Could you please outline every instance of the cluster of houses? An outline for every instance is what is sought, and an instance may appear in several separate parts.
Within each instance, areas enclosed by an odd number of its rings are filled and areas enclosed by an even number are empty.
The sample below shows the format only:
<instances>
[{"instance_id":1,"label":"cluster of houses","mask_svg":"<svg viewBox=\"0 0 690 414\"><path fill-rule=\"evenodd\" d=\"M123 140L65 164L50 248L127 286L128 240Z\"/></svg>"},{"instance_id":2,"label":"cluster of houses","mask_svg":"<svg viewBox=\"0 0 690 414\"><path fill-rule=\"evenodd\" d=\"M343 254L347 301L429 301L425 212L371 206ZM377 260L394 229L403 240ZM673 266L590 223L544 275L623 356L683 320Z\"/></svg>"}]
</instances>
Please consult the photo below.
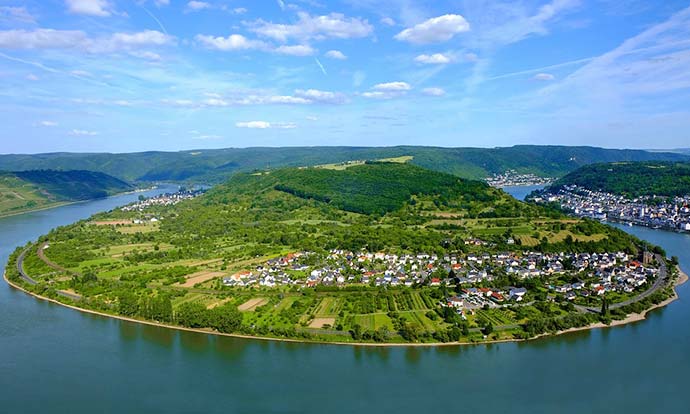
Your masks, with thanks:
<instances>
[{"instance_id":1,"label":"cluster of houses","mask_svg":"<svg viewBox=\"0 0 690 414\"><path fill-rule=\"evenodd\" d=\"M482 287L472 287L462 289L462 293L447 298L439 304L443 306L456 309L458 313L464 317L464 311L467 310L473 311L486 306L493 307L498 307L507 302L514 302L512 303L522 302L528 292L527 288L521 287L509 287L501 289Z\"/></svg>"},{"instance_id":2,"label":"cluster of houses","mask_svg":"<svg viewBox=\"0 0 690 414\"><path fill-rule=\"evenodd\" d=\"M663 198L657 198L648 196L629 199L622 196L604 192L593 191L574 185L563 187L556 192L535 198L535 202L557 202L565 209L577 216L603 220L617 221L656 228L681 231L690 231L690 196L676 197L670 202Z\"/></svg>"},{"instance_id":3,"label":"cluster of houses","mask_svg":"<svg viewBox=\"0 0 690 414\"><path fill-rule=\"evenodd\" d=\"M637 289L645 285L650 278L656 277L658 273L658 269L649 265L651 258L649 258L646 264L633 260L628 262L606 267L602 267L593 273L588 282L580 281L570 284L568 283L556 286L548 286L552 291L563 295L566 300L574 300L579 296L586 297L594 295L601 296L608 292L632 293Z\"/></svg>"},{"instance_id":4,"label":"cluster of houses","mask_svg":"<svg viewBox=\"0 0 690 414\"><path fill-rule=\"evenodd\" d=\"M550 281L579 279L574 283L546 285L552 292L570 300L578 296L601 295L608 291L631 292L645 284L649 277L655 276L658 270L653 265L654 257L646 252L641 262L623 252L592 254L524 252L520 253L508 252L492 254L453 254L442 256L424 253L399 255L385 252L355 252L340 250L331 250L327 255L316 260L311 252L298 252L267 261L252 270L246 270L224 278L223 285L244 287L255 285L267 287L284 286L306 287L359 285L378 286L477 286L493 281L498 273L512 275L517 279L540 278ZM492 289L481 287L466 287L462 294L448 299L445 306L473 308L510 302L521 302L527 293L527 289L520 287L509 287L501 289Z\"/></svg>"},{"instance_id":5,"label":"cluster of houses","mask_svg":"<svg viewBox=\"0 0 690 414\"><path fill-rule=\"evenodd\" d=\"M167 193L135 202L135 203L122 207L122 210L130 212L133 211L141 212L149 207L156 206L173 206L181 201L195 198L203 194L206 190L201 189L199 190L183 190L173 193Z\"/></svg>"},{"instance_id":6,"label":"cluster of houses","mask_svg":"<svg viewBox=\"0 0 690 414\"><path fill-rule=\"evenodd\" d=\"M486 182L491 186L500 188L510 186L526 186L547 185L551 183L552 179L550 178L540 177L530 173L524 174L519 173L514 170L508 170L501 174L495 174L486 178Z\"/></svg>"}]
</instances>

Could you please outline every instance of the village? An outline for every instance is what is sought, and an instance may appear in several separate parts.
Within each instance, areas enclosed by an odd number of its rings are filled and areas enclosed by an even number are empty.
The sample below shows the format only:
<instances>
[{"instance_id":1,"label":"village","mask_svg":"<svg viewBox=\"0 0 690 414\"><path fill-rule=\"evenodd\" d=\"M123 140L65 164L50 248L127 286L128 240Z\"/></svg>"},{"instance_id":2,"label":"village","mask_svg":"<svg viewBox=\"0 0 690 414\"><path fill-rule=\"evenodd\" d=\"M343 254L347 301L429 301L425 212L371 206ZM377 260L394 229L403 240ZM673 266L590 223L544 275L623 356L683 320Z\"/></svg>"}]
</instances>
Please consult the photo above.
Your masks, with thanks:
<instances>
[{"instance_id":1,"label":"village","mask_svg":"<svg viewBox=\"0 0 690 414\"><path fill-rule=\"evenodd\" d=\"M560 204L562 208L577 216L601 220L615 221L661 229L680 231L690 231L690 196L676 197L670 201L666 198L652 197L641 197L630 199L614 194L589 190L575 185L564 187L554 194L548 194L532 198L536 203L553 202Z\"/></svg>"},{"instance_id":2,"label":"village","mask_svg":"<svg viewBox=\"0 0 690 414\"><path fill-rule=\"evenodd\" d=\"M508 170L501 174L495 174L485 179L486 182L493 187L502 188L502 187L519 186L529 186L546 185L550 184L553 180L552 178L542 177L529 173L523 174L519 173L514 170Z\"/></svg>"},{"instance_id":3,"label":"village","mask_svg":"<svg viewBox=\"0 0 690 414\"><path fill-rule=\"evenodd\" d=\"M340 250L332 250L320 258L313 252L296 252L266 262L250 270L245 270L223 278L223 285L230 287L267 287L294 286L300 288L362 286L393 288L405 286L446 287L449 294L439 305L455 308L459 312L483 308L496 308L512 304L532 302L536 300L573 301L579 298L601 296L609 292L632 293L646 286L648 281L658 275L654 256L646 251L640 261L623 252L594 254L587 253L575 254L565 253L551 254L538 252L483 254L465 254L438 256L433 254L399 255L382 252L352 252ZM499 277L511 277L517 286L494 287ZM546 297L540 296L537 291L547 292ZM533 286L533 291L524 286Z\"/></svg>"},{"instance_id":4,"label":"village","mask_svg":"<svg viewBox=\"0 0 690 414\"><path fill-rule=\"evenodd\" d=\"M173 206L184 200L193 199L205 193L206 189L194 189L190 190L182 188L178 191L173 193L167 193L148 198L141 197L139 201L128 205L121 208L122 211L129 212L142 212L149 207L158 206Z\"/></svg>"}]
</instances>

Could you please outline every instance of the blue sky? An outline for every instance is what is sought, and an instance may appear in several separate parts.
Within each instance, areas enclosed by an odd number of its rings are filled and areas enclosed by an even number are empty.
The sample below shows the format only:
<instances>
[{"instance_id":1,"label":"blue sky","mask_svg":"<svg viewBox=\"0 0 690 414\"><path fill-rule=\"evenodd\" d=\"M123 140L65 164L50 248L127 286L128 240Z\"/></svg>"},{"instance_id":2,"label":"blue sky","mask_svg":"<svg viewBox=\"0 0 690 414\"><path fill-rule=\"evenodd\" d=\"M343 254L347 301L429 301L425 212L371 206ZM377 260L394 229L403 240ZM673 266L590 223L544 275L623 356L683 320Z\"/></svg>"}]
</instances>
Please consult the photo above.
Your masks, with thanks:
<instances>
[{"instance_id":1,"label":"blue sky","mask_svg":"<svg viewBox=\"0 0 690 414\"><path fill-rule=\"evenodd\" d=\"M0 153L26 153L60 151L129 151L262 146L329 145L420 145L489 147L522 144L590 145L621 148L690 148L690 2L670 0L489 0L423 1L401 0L39 0L0 0Z\"/></svg>"}]
</instances>

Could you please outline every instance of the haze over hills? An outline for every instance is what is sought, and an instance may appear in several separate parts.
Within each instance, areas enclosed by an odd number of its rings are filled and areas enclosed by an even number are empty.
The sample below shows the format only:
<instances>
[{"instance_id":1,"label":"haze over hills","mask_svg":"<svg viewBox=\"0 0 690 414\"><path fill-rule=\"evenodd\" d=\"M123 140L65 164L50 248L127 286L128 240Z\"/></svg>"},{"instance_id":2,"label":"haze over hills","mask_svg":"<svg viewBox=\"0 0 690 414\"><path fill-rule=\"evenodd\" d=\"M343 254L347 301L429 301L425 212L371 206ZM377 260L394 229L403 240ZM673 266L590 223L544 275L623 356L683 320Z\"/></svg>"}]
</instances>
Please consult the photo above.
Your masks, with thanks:
<instances>
[{"instance_id":1,"label":"haze over hills","mask_svg":"<svg viewBox=\"0 0 690 414\"><path fill-rule=\"evenodd\" d=\"M28 170L15 172L0 172L0 215L11 214L39 208L47 207L60 203L86 200L104 197L118 193L132 190L134 186L122 180L100 172L77 170L62 171L50 170Z\"/></svg>"},{"instance_id":2,"label":"haze over hills","mask_svg":"<svg viewBox=\"0 0 690 414\"><path fill-rule=\"evenodd\" d=\"M116 154L106 153L55 153L28 155L0 155L0 170L60 169L81 169L103 172L127 181L177 181L219 183L238 172L247 172L282 167L305 166L359 160L371 160L391 157L410 156L412 164L466 178L480 179L509 170L549 177L560 177L581 166L593 163L620 161L679 161L690 160L690 155L674 153L582 147L521 145L501 148L454 148L407 146L385 147L293 147L271 148L264 147L182 151L178 152L149 152Z\"/></svg>"}]
</instances>

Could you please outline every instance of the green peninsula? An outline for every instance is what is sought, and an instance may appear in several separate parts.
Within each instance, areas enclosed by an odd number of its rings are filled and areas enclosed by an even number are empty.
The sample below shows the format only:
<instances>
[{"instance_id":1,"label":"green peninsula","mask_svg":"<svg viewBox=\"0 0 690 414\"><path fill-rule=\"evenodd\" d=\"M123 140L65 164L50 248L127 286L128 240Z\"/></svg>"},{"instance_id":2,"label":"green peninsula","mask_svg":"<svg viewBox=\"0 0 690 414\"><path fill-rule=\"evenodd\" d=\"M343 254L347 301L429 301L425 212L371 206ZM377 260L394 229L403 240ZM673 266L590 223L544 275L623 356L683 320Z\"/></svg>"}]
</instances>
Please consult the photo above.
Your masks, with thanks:
<instances>
[{"instance_id":1,"label":"green peninsula","mask_svg":"<svg viewBox=\"0 0 690 414\"><path fill-rule=\"evenodd\" d=\"M673 269L667 265L663 252L616 229L595 221L566 217L559 211L521 202L484 183L410 165L400 159L396 162L367 162L238 174L200 196L168 195L140 202L55 230L15 252L7 269L7 279L31 292L82 308L107 314L218 333L324 342L367 343L459 343L523 339L551 332L624 318L629 313L642 311L672 296Z\"/></svg>"}]
</instances>

